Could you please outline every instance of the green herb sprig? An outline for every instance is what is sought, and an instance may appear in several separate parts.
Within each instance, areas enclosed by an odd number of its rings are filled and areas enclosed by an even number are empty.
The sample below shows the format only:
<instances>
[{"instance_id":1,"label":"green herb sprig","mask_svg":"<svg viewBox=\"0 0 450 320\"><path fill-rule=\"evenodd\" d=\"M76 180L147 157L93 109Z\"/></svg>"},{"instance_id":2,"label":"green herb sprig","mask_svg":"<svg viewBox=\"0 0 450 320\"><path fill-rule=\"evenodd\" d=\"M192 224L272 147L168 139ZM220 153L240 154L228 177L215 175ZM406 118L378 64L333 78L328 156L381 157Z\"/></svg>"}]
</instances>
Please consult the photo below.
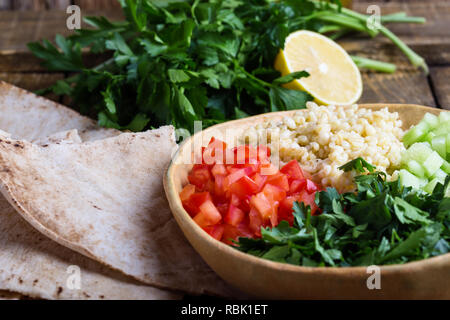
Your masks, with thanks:
<instances>
[{"instance_id":1,"label":"green herb sprig","mask_svg":"<svg viewBox=\"0 0 450 320\"><path fill-rule=\"evenodd\" d=\"M448 253L450 249L450 198L444 198L445 190L450 187L450 175L443 185L439 183L431 195L420 191L401 187L399 181L386 182L384 173L373 171L355 178L357 192L340 194L333 188L329 188L316 194L316 202L323 213L311 217L310 208L302 203L294 203L293 210L294 222L291 227L288 222L282 221L277 227L261 229L262 239L241 238L235 244L238 250L269 260L303 266L364 266L376 264L400 264ZM366 168L375 168L366 162L358 160L347 164L345 168L354 167L359 173L364 169L359 167L363 163Z\"/></svg>"},{"instance_id":2,"label":"green herb sprig","mask_svg":"<svg viewBox=\"0 0 450 320\"><path fill-rule=\"evenodd\" d=\"M83 20L93 28L79 30L73 35L66 38L58 35L54 44L47 40L27 45L34 55L43 60L43 64L48 70L68 73L72 76L39 93L53 92L58 95L68 96L72 102L72 106L82 113L98 119L100 125L125 130L139 131L149 128L169 124L192 131L194 121L201 120L204 127L229 120L267 112L304 108L307 101L312 100L311 96L305 92L286 89L282 85L295 79L308 76L307 72L298 72L283 78L273 67L275 58L290 33L301 28L321 32L333 38L355 31L374 36L379 33L384 34L393 40L412 60L415 65L420 65L418 56L383 26L379 31L368 28L366 21L369 17L341 7L339 1L283 0L218 0L160 1L138 0L120 0L126 21L113 22L103 17L88 17ZM388 72L393 72L393 65L353 57L360 66ZM83 60L82 52L107 55L105 62L93 68L87 68ZM382 22L405 22L424 23L422 19L400 13L383 17Z\"/></svg>"}]
</instances>

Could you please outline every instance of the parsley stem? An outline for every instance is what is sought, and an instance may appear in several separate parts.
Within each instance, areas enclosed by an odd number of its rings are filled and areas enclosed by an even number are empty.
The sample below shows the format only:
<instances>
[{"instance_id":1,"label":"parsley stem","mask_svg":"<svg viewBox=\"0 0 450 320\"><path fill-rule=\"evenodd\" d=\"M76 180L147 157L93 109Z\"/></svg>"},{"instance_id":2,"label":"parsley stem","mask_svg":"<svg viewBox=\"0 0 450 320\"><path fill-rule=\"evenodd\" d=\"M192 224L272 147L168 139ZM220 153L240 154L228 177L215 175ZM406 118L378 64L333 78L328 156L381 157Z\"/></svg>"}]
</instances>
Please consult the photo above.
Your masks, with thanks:
<instances>
[{"instance_id":1,"label":"parsley stem","mask_svg":"<svg viewBox=\"0 0 450 320\"><path fill-rule=\"evenodd\" d=\"M347 17L343 15L335 14L325 14L323 15L319 15L315 18L317 19L326 22L335 24L358 31L367 33L373 37L377 35L378 32L375 30L371 30L369 29L360 21L356 19Z\"/></svg>"},{"instance_id":2,"label":"parsley stem","mask_svg":"<svg viewBox=\"0 0 450 320\"><path fill-rule=\"evenodd\" d=\"M236 60L234 63L235 64L235 68L239 70L245 74L247 76L253 80L257 82L261 85L265 87L271 88L272 86L271 84L264 81L258 78L252 74L250 73L241 66L239 64Z\"/></svg>"},{"instance_id":3,"label":"parsley stem","mask_svg":"<svg viewBox=\"0 0 450 320\"><path fill-rule=\"evenodd\" d=\"M416 53L410 48L400 39L393 33L389 29L382 25L381 25L376 29L382 34L392 41L407 57L414 66L422 68L427 75L429 71L428 67L424 59ZM358 20L363 23L367 23L367 22L370 17L367 15L362 14L349 9L343 8L340 9L338 5L330 3L327 3L326 5L336 11ZM391 21L389 22L393 22L394 18L398 19L398 22L406 22L406 17L404 17L403 13L398 13L395 15L391 15ZM322 1L313 1L317 8L321 8L325 3ZM425 19L421 19L415 18L416 22L419 23L425 22Z\"/></svg>"},{"instance_id":4,"label":"parsley stem","mask_svg":"<svg viewBox=\"0 0 450 320\"><path fill-rule=\"evenodd\" d=\"M393 42L393 43L397 45L401 51L405 54L413 65L417 67L421 67L425 72L426 74L430 73L427 65L424 59L415 52L408 46L402 41L393 33L388 29L386 27L382 26L380 30L380 32Z\"/></svg>"},{"instance_id":5,"label":"parsley stem","mask_svg":"<svg viewBox=\"0 0 450 320\"><path fill-rule=\"evenodd\" d=\"M386 73L393 73L397 70L395 64L374 60L362 57L355 56L351 56L352 59L358 67Z\"/></svg>"},{"instance_id":6,"label":"parsley stem","mask_svg":"<svg viewBox=\"0 0 450 320\"><path fill-rule=\"evenodd\" d=\"M338 31L342 30L342 26L336 25L323 25L318 31L318 33L324 34L325 33Z\"/></svg>"},{"instance_id":7,"label":"parsley stem","mask_svg":"<svg viewBox=\"0 0 450 320\"><path fill-rule=\"evenodd\" d=\"M381 22L384 23L413 23L422 24L426 22L426 19L422 17L407 16L405 12L400 12L392 14L388 15L385 15L381 17Z\"/></svg>"}]
</instances>

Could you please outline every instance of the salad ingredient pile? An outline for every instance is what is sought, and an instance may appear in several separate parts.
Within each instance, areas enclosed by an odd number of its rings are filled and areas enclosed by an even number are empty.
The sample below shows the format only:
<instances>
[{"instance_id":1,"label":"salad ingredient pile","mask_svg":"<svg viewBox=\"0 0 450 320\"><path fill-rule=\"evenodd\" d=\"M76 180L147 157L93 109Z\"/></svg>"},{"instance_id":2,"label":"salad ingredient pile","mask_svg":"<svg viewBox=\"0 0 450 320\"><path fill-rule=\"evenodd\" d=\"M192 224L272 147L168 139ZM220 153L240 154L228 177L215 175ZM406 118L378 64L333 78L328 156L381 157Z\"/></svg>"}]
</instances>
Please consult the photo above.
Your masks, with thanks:
<instances>
[{"instance_id":1,"label":"salad ingredient pile","mask_svg":"<svg viewBox=\"0 0 450 320\"><path fill-rule=\"evenodd\" d=\"M194 166L188 177L189 182L179 194L184 207L198 225L216 239L230 244L240 237L261 237L261 230L265 227L276 227L281 220L293 222L292 207L295 201L304 202L310 206L312 214L316 213L315 194L320 188L305 175L296 160L290 162L279 170L270 161L270 149L264 146L254 147L243 145L229 150L224 142L213 138L207 147L203 148L201 163Z\"/></svg>"},{"instance_id":2,"label":"salad ingredient pile","mask_svg":"<svg viewBox=\"0 0 450 320\"><path fill-rule=\"evenodd\" d=\"M384 172L376 172L374 167L359 157L344 166L342 170L356 170L363 175L355 177L357 192L339 194L335 188L329 188L316 194L316 202L323 213L314 217L311 213L311 208L303 203L295 203L293 208L294 222L292 226L284 220L276 228L266 228L261 231L262 239L239 238L238 249L253 255L274 261L306 266L360 266L403 263L448 253L450 248L450 198L444 196L450 185L450 175L446 178L443 184L438 183L431 195L409 187L403 188L399 181L386 182Z\"/></svg>"},{"instance_id":3,"label":"salad ingredient pile","mask_svg":"<svg viewBox=\"0 0 450 320\"><path fill-rule=\"evenodd\" d=\"M450 174L450 112L442 112L437 116L427 113L421 122L409 130L405 135L403 139L405 146L410 148L402 155L402 170L400 170L399 175L403 185L413 187L417 189L423 188L427 193L432 193L437 183L444 183L446 176Z\"/></svg>"},{"instance_id":4,"label":"salad ingredient pile","mask_svg":"<svg viewBox=\"0 0 450 320\"><path fill-rule=\"evenodd\" d=\"M270 121L259 124L249 129L246 133L245 142L252 144L262 143L272 147L273 152L280 150L278 156L282 162L298 160L304 170L312 174L312 180L324 186L333 186L340 192L352 191L355 187L353 181L354 173L341 171L339 167L351 160L361 157L373 164L380 170L391 173L400 166L402 152L405 148L401 140L404 133L398 113L390 112L385 108L376 111L364 108L359 108L355 105L350 107L319 106L311 102L307 104L307 110L299 111L291 117L286 117L280 121Z\"/></svg>"}]
</instances>

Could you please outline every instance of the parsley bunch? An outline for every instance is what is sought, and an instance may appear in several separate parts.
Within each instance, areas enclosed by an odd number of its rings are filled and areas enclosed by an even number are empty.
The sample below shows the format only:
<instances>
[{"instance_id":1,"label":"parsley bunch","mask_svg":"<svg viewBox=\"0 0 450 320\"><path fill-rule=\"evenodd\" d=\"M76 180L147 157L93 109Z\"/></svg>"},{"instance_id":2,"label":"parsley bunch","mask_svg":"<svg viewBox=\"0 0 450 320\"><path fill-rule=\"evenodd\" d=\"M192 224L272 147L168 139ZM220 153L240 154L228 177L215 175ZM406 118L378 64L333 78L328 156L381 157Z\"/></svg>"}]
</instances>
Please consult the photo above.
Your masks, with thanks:
<instances>
[{"instance_id":1,"label":"parsley bunch","mask_svg":"<svg viewBox=\"0 0 450 320\"><path fill-rule=\"evenodd\" d=\"M293 212L295 218L294 225L290 226L288 222L282 221L276 228L261 228L262 239L240 238L236 244L238 250L270 260L304 266L364 266L376 264L385 264L404 263L448 253L450 249L450 198L444 196L450 185L450 175L446 180L444 185L438 183L432 195L410 188L401 188L399 181L386 182L384 173L374 171L374 167L360 158L342 167L346 170L355 170L365 174L354 177L358 192L339 194L335 188L329 188L316 194L316 202L323 213L317 216L311 216L311 208L301 203L294 203Z\"/></svg>"},{"instance_id":2,"label":"parsley bunch","mask_svg":"<svg viewBox=\"0 0 450 320\"><path fill-rule=\"evenodd\" d=\"M55 39L56 46L47 40L28 44L30 51L43 60L43 65L51 71L65 72L73 76L61 81L42 93L51 91L71 98L72 104L78 111L98 119L101 126L139 131L152 127L169 124L192 131L194 121L201 120L205 127L228 120L266 112L304 108L311 96L305 92L286 89L282 85L295 79L308 76L307 72L299 72L283 77L273 68L274 59L290 33L300 29L306 29L324 33L334 38L350 31L364 32L372 36L380 32L391 38L417 65L419 57L383 27L378 31L370 30L366 24L367 16L342 8L338 1L284 0L202 0L176 1L120 0L126 20L121 22L112 22L103 17L87 17L84 21L94 28L78 30L76 34L65 38L59 35ZM82 58L82 51L107 55L106 61L93 68L87 68ZM371 60L354 58L359 65L383 71L393 71L395 67ZM420 18L408 17L401 13L385 17L386 22L424 22Z\"/></svg>"}]
</instances>

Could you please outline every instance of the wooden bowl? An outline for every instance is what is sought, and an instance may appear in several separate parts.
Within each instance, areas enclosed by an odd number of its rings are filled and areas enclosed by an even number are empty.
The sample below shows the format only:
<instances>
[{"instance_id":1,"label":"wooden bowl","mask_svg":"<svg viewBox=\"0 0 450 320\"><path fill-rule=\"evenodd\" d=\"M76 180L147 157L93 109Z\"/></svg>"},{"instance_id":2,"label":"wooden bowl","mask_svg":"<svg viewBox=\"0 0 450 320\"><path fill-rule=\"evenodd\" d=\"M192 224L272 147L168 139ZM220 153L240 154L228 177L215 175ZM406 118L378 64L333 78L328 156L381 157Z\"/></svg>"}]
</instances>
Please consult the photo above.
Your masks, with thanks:
<instances>
[{"instance_id":1,"label":"wooden bowl","mask_svg":"<svg viewBox=\"0 0 450 320\"><path fill-rule=\"evenodd\" d=\"M195 249L215 272L226 281L232 285L255 297L273 299L450 299L450 254L443 255L420 261L399 265L380 266L381 289L368 290L367 281L372 272L368 273L367 267L303 267L269 261L241 252L212 238L198 226L184 209L179 197L179 193L187 182L187 177L192 165L182 163L181 159L191 159L193 151L197 152L208 143L212 136L219 138L227 130L233 129L232 135L240 135L248 127L269 119L277 119L291 115L297 111L289 111L261 115L228 122L212 127L194 135L183 143L174 157L164 178L164 186L170 206L175 218L186 237ZM364 108L379 109L387 106L390 111L399 113L405 129L419 122L427 111L436 115L442 110L415 105L383 104L360 105ZM232 145L235 141L227 136L226 141Z\"/></svg>"}]
</instances>

